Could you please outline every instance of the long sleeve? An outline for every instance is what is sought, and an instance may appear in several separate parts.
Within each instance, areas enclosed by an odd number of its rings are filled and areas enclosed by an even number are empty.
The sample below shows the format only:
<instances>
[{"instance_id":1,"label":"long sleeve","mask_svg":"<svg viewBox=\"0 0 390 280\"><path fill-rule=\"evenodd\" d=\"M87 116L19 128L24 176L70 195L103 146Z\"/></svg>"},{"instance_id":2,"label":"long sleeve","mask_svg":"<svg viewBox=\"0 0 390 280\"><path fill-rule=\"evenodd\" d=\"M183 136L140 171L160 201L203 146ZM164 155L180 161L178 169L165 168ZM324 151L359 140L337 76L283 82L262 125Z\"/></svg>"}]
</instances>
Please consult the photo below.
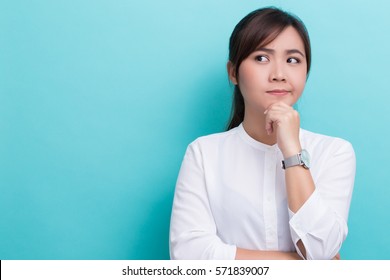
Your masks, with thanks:
<instances>
[{"instance_id":1,"label":"long sleeve","mask_svg":"<svg viewBox=\"0 0 390 280\"><path fill-rule=\"evenodd\" d=\"M330 259L338 253L348 233L347 220L354 182L356 165L355 155L351 144L340 139L336 139L336 145L332 145L332 147L327 155L320 155L328 159L322 161L318 174L313 178L315 183L316 188L314 192L300 209L295 213L289 211L290 217L290 229L293 242L295 245L298 253L302 255L296 245L299 240L303 241L306 251L306 259Z\"/></svg>"},{"instance_id":2,"label":"long sleeve","mask_svg":"<svg viewBox=\"0 0 390 280\"><path fill-rule=\"evenodd\" d=\"M297 212L293 213L288 209L285 179L285 174L280 165L283 156L276 145L270 146L257 141L250 137L241 125L226 132L200 137L189 145L185 154L176 184L170 227L170 254L172 259L235 259L237 247L242 249L288 252L299 251L297 243L300 239L305 246L307 259L330 259L339 251L348 231L347 222L355 175L355 155L351 144L344 140L301 130L301 144L311 155L311 173L315 186L315 191Z\"/></svg>"},{"instance_id":3,"label":"long sleeve","mask_svg":"<svg viewBox=\"0 0 390 280\"><path fill-rule=\"evenodd\" d=\"M193 142L187 149L179 174L176 186L172 212L170 228L170 251L171 259L234 259L237 246L226 244L217 236L217 231L210 205L208 196L201 151L197 142Z\"/></svg>"}]
</instances>

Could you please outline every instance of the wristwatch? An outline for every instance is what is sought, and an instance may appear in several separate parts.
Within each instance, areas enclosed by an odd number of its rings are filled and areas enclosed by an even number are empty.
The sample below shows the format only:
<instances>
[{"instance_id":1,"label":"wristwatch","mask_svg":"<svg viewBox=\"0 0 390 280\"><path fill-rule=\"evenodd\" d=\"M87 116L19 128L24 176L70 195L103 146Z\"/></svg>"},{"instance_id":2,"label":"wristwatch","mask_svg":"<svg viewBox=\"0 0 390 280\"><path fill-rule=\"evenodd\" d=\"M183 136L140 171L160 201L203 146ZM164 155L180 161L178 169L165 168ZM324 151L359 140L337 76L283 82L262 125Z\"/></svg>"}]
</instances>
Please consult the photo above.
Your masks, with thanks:
<instances>
[{"instance_id":1,"label":"wristwatch","mask_svg":"<svg viewBox=\"0 0 390 280\"><path fill-rule=\"evenodd\" d=\"M309 169L310 167L310 156L306 149L302 149L301 152L286 159L282 160L282 168L285 169L295 166L302 166L306 169Z\"/></svg>"}]
</instances>

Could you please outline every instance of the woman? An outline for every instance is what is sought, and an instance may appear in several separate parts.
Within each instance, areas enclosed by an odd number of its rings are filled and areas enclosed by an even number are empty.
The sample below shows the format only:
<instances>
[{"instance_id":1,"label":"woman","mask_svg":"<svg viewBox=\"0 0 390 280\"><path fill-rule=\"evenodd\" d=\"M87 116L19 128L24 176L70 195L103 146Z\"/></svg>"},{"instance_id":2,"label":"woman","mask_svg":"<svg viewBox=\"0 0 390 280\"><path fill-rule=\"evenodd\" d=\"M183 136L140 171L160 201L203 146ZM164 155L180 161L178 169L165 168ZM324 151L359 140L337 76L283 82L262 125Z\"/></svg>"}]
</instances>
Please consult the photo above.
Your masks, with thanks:
<instances>
[{"instance_id":1,"label":"woman","mask_svg":"<svg viewBox=\"0 0 390 280\"><path fill-rule=\"evenodd\" d=\"M231 35L227 68L230 80L235 85L232 117L228 127L228 131L199 138L188 146L177 181L171 219L170 242L171 259L338 259L338 253L347 234L347 221L355 174L355 156L351 144L344 140L314 133L300 128L299 113L292 107L302 94L310 68L311 54L309 37L303 23L297 18L277 8L264 8L252 12L239 22Z\"/></svg>"}]
</instances>

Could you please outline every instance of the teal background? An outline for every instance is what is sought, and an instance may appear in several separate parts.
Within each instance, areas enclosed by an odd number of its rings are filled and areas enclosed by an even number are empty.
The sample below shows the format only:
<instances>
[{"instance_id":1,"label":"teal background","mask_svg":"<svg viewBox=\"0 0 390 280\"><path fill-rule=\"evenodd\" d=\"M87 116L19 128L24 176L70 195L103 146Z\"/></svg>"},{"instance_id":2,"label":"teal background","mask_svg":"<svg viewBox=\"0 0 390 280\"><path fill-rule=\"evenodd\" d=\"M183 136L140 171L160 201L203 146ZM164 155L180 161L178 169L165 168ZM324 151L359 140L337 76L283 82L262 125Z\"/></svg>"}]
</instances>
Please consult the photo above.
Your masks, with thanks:
<instances>
[{"instance_id":1,"label":"teal background","mask_svg":"<svg viewBox=\"0 0 390 280\"><path fill-rule=\"evenodd\" d=\"M225 70L229 37L236 23L250 11L263 6L274 5L296 14L305 22L311 36L313 52L313 65L305 92L298 105L303 128L349 140L354 146L357 159L357 173L349 221L349 234L341 251L342 259L390 259L389 216L389 108L390 18L387 13L390 5L387 1L304 1L174 0L168 1L102 0L38 0L34 1L0 0L0 259L169 259L168 239L170 214L176 178L187 145L198 136L224 130L229 115L232 91Z\"/></svg>"}]
</instances>

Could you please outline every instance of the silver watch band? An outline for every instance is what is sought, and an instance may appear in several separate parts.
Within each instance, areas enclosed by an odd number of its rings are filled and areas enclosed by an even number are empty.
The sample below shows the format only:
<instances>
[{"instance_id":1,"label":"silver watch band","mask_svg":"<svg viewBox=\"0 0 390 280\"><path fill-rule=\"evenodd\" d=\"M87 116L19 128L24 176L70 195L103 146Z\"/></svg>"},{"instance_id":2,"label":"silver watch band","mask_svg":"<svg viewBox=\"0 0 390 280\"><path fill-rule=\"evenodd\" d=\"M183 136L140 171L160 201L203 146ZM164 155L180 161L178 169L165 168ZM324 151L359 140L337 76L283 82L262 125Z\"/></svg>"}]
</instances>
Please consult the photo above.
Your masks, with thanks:
<instances>
[{"instance_id":1,"label":"silver watch band","mask_svg":"<svg viewBox=\"0 0 390 280\"><path fill-rule=\"evenodd\" d=\"M301 165L301 163L300 154L296 154L282 161L282 168L285 169L294 166Z\"/></svg>"}]
</instances>

